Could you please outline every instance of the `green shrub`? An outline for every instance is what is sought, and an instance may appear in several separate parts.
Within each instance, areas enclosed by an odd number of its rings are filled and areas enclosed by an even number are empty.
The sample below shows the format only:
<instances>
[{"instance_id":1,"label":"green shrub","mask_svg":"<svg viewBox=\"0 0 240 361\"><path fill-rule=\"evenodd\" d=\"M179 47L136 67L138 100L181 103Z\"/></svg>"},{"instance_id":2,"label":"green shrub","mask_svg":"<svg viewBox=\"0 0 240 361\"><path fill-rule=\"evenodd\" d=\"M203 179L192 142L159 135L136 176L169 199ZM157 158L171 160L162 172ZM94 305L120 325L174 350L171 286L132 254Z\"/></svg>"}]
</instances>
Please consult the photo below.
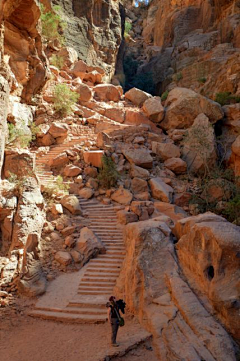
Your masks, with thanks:
<instances>
[{"instance_id":1,"label":"green shrub","mask_svg":"<svg viewBox=\"0 0 240 361\"><path fill-rule=\"evenodd\" d=\"M215 101L219 103L219 104L223 106L226 105L234 103L239 103L240 101L240 96L232 95L232 93L230 92L220 92L216 94Z\"/></svg>"},{"instance_id":2,"label":"green shrub","mask_svg":"<svg viewBox=\"0 0 240 361\"><path fill-rule=\"evenodd\" d=\"M52 40L57 39L62 43L64 42L64 37L59 33L65 28L66 24L61 20L61 7L59 6L54 6L52 7L53 11L46 12L46 8L42 5L40 6L41 12L41 17L40 17L42 25L42 33L43 35L47 40L48 41Z\"/></svg>"},{"instance_id":3,"label":"green shrub","mask_svg":"<svg viewBox=\"0 0 240 361\"><path fill-rule=\"evenodd\" d=\"M108 189L115 186L118 180L119 178L120 180L120 175L116 168L116 165L111 158L106 156L107 155L103 155L102 160L102 166L99 171L98 179L100 183L100 185L104 188L108 188Z\"/></svg>"},{"instance_id":4,"label":"green shrub","mask_svg":"<svg viewBox=\"0 0 240 361\"><path fill-rule=\"evenodd\" d=\"M239 193L227 203L226 208L223 212L226 217L229 221L234 223L240 226L240 193Z\"/></svg>"},{"instance_id":5,"label":"green shrub","mask_svg":"<svg viewBox=\"0 0 240 361\"><path fill-rule=\"evenodd\" d=\"M26 130L24 130L24 123L22 120L22 124L21 124L17 127L13 124L12 123L8 123L8 129L9 135L7 143L9 145L18 146L22 148L25 148L29 146L32 140L32 136L30 134L26 134Z\"/></svg>"},{"instance_id":6,"label":"green shrub","mask_svg":"<svg viewBox=\"0 0 240 361\"><path fill-rule=\"evenodd\" d=\"M124 37L126 37L124 38L129 37L129 32L130 32L132 28L132 24L130 22L126 21L125 24Z\"/></svg>"},{"instance_id":7,"label":"green shrub","mask_svg":"<svg viewBox=\"0 0 240 361\"><path fill-rule=\"evenodd\" d=\"M200 77L199 79L198 77L198 82L200 83L204 83L203 84L207 81L206 77Z\"/></svg>"},{"instance_id":8,"label":"green shrub","mask_svg":"<svg viewBox=\"0 0 240 361\"><path fill-rule=\"evenodd\" d=\"M54 108L55 108L57 112L64 116L71 114L73 110L72 109L73 107L77 102L79 98L79 94L75 92L71 91L71 89L65 84L57 84L54 90Z\"/></svg>"},{"instance_id":9,"label":"green shrub","mask_svg":"<svg viewBox=\"0 0 240 361\"><path fill-rule=\"evenodd\" d=\"M56 67L61 70L63 68L64 64L64 58L61 56L55 54L51 56L50 60L50 64Z\"/></svg>"},{"instance_id":10,"label":"green shrub","mask_svg":"<svg viewBox=\"0 0 240 361\"><path fill-rule=\"evenodd\" d=\"M170 91L166 91L162 94L161 99L163 101L165 101L167 99L169 92Z\"/></svg>"},{"instance_id":11,"label":"green shrub","mask_svg":"<svg viewBox=\"0 0 240 361\"><path fill-rule=\"evenodd\" d=\"M182 79L183 79L183 75L182 72L177 73L174 77L174 80L178 82L179 81Z\"/></svg>"}]
</instances>

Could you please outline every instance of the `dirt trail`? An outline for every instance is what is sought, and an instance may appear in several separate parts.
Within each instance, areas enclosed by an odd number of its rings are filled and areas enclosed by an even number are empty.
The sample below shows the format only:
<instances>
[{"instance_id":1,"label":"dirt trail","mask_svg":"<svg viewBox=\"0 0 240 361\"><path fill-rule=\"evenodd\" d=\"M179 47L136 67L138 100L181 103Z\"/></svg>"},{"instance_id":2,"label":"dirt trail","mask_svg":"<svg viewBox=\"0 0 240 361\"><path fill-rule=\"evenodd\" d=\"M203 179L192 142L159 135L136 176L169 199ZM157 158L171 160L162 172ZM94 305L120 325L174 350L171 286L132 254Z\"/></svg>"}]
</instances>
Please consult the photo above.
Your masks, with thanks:
<instances>
[{"instance_id":1,"label":"dirt trail","mask_svg":"<svg viewBox=\"0 0 240 361\"><path fill-rule=\"evenodd\" d=\"M126 349L130 348L140 342L139 346L127 356L121 357L121 360L126 360L156 361L154 353L151 349L151 341L149 341L149 334L143 330L136 320L129 317L126 318L126 325L119 329L118 340L120 344L120 348L112 348L109 343L110 337L110 328L108 324L68 324L31 318L27 314L29 307L22 301L22 307L16 307L16 311L12 310L0 315L0 359L6 361L98 361L108 359L113 359L114 354L116 356L125 354Z\"/></svg>"}]
</instances>

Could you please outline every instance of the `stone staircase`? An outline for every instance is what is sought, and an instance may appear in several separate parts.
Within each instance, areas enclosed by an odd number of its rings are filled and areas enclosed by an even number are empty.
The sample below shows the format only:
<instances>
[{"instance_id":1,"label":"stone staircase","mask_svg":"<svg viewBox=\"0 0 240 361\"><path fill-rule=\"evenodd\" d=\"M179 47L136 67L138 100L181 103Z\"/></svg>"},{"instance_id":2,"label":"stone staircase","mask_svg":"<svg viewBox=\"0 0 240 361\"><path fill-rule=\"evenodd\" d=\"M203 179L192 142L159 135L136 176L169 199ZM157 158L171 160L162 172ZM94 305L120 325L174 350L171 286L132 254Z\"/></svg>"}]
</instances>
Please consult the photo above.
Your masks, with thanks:
<instances>
[{"instance_id":1,"label":"stone staircase","mask_svg":"<svg viewBox=\"0 0 240 361\"><path fill-rule=\"evenodd\" d=\"M75 125L70 128L70 140L61 144L51 146L49 151L45 154L39 155L37 153L36 160L36 173L42 185L46 185L53 182L54 178L53 173L49 165L51 160L63 152L72 148L77 145L81 145L81 143L89 140L95 142L96 140L96 136L94 133L94 129L87 126L79 125Z\"/></svg>"},{"instance_id":2,"label":"stone staircase","mask_svg":"<svg viewBox=\"0 0 240 361\"><path fill-rule=\"evenodd\" d=\"M30 314L31 316L59 321L83 323L105 323L107 315L107 310L105 306L108 299L113 293L114 286L119 275L123 260L125 255L125 251L121 226L117 225L116 209L112 206L107 206L100 203L95 200L86 200L79 198L80 204L85 214L89 218L90 222L89 226L102 241L106 248L106 254L100 254L95 258L90 260L85 267L84 272L79 282L75 295L64 308L57 308L46 305L43 307L36 305L35 309Z\"/></svg>"}]
</instances>

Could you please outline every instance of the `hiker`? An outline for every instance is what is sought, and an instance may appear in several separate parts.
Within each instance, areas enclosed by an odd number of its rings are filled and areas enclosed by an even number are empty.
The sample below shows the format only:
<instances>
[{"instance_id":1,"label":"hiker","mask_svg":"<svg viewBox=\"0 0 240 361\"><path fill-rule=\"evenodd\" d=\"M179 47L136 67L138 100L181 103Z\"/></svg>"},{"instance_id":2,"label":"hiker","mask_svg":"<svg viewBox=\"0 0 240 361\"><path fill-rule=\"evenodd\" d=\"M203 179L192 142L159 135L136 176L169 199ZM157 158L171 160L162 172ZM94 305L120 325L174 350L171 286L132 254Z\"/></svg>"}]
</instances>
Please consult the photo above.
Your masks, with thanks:
<instances>
[{"instance_id":1,"label":"hiker","mask_svg":"<svg viewBox=\"0 0 240 361\"><path fill-rule=\"evenodd\" d=\"M116 347L120 346L119 345L116 341L117 334L119 326L120 319L124 320L120 317L119 310L120 312L119 307L117 303L118 302L115 297L116 296L111 296L107 305L108 309L108 320L111 325L111 331L112 329L111 338L111 342L112 346Z\"/></svg>"}]
</instances>

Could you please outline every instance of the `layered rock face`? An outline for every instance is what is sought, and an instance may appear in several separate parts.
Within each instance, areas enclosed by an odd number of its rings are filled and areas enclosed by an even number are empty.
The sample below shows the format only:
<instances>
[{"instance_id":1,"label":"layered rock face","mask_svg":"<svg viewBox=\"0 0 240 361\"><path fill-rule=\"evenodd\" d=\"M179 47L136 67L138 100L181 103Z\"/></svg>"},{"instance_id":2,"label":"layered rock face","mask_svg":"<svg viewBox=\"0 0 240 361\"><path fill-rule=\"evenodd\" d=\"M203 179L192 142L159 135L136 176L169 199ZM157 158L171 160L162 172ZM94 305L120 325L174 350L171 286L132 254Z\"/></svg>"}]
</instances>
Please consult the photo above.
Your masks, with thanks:
<instances>
[{"instance_id":1,"label":"layered rock face","mask_svg":"<svg viewBox=\"0 0 240 361\"><path fill-rule=\"evenodd\" d=\"M22 97L24 101L29 102L34 94L44 85L46 74L46 59L42 49L42 41L38 26L38 22L40 15L40 10L37 1L33 0L24 0L20 1L4 0L2 7L2 15L4 39L4 54L9 57L9 64L13 73L12 76L12 90L15 90L16 94Z\"/></svg>"},{"instance_id":2,"label":"layered rock face","mask_svg":"<svg viewBox=\"0 0 240 361\"><path fill-rule=\"evenodd\" d=\"M65 14L64 20L67 22L67 27L65 33L67 43L77 51L79 56L82 60L86 61L88 65L100 66L105 69L106 76L106 80L110 80L115 71L115 65L119 47L121 43L121 27L120 2L113 0L109 1L103 0L58 0L53 2L62 6Z\"/></svg>"},{"instance_id":3,"label":"layered rock face","mask_svg":"<svg viewBox=\"0 0 240 361\"><path fill-rule=\"evenodd\" d=\"M240 237L240 228L228 222L221 217L210 213L193 217L178 221L176 227L175 231L179 239L177 246L177 251L181 266L187 276L194 278L196 282L197 287L207 295L221 319L236 339L240 339L239 326L240 321L239 314L239 286L238 288L240 273L239 265Z\"/></svg>"},{"instance_id":4,"label":"layered rock face","mask_svg":"<svg viewBox=\"0 0 240 361\"><path fill-rule=\"evenodd\" d=\"M217 92L228 91L239 95L240 53L239 49L240 43L239 31L240 7L239 2L234 0L226 1L201 1L197 0L183 1L153 0L150 5L147 14L142 24L143 28L144 47L149 63L142 66L142 72L152 72L154 81L159 92L164 91L166 86L171 83L201 91L203 95L213 98Z\"/></svg>"},{"instance_id":5,"label":"layered rock face","mask_svg":"<svg viewBox=\"0 0 240 361\"><path fill-rule=\"evenodd\" d=\"M174 252L174 247L170 238L171 232L166 223L166 217L159 217L152 220L128 224L125 229L126 256L117 286L119 295L124 297L131 311L139 316L143 323L153 334L156 349L160 360L227 360L235 360L234 351L229 337L221 325L216 322L201 304L195 295L181 277Z\"/></svg>"}]
</instances>

